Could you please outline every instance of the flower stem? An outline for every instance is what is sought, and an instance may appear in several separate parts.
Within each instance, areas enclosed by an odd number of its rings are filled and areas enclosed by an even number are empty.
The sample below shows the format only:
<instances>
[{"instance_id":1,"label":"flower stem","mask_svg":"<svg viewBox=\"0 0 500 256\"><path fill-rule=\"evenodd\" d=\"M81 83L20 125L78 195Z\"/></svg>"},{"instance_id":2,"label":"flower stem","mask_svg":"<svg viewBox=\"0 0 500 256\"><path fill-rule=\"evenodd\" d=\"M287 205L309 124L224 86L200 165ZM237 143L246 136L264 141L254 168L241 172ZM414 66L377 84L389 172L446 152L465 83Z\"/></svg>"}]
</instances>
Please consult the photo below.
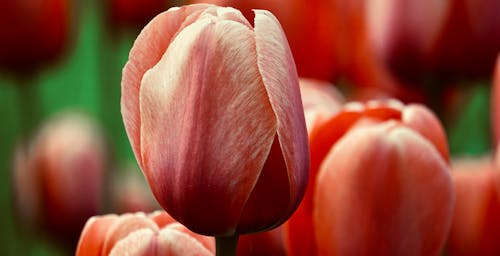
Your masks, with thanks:
<instances>
[{"instance_id":1,"label":"flower stem","mask_svg":"<svg viewBox=\"0 0 500 256\"><path fill-rule=\"evenodd\" d=\"M236 250L239 236L240 235L236 234L232 236L222 237L217 237L215 238L216 242L216 256L232 256L236 255Z\"/></svg>"}]
</instances>

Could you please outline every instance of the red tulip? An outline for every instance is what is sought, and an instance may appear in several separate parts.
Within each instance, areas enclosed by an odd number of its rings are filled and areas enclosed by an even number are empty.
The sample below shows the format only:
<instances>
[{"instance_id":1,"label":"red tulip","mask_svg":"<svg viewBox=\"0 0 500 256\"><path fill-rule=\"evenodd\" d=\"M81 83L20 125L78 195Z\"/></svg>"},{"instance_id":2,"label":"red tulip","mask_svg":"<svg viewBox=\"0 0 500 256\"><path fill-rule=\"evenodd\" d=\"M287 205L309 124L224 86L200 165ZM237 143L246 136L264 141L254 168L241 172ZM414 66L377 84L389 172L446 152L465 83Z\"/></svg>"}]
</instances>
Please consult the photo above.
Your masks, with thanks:
<instances>
[{"instance_id":1,"label":"red tulip","mask_svg":"<svg viewBox=\"0 0 500 256\"><path fill-rule=\"evenodd\" d=\"M456 194L456 200L453 219L447 245L447 254L451 256L458 255L500 255L500 247L496 239L500 236L500 222L498 219L500 212L500 175L497 164L488 157L477 159L461 159L453 162L452 173Z\"/></svg>"},{"instance_id":2,"label":"red tulip","mask_svg":"<svg viewBox=\"0 0 500 256\"><path fill-rule=\"evenodd\" d=\"M367 13L370 17L367 21L372 38L381 56L388 64L398 77L408 81L417 81L424 82L432 78L439 81L453 79L473 78L488 76L491 72L494 65L496 55L500 49L500 20L499 16L500 4L495 0L418 1L399 1L388 0L384 1L369 1Z\"/></svg>"},{"instance_id":3,"label":"red tulip","mask_svg":"<svg viewBox=\"0 0 500 256\"><path fill-rule=\"evenodd\" d=\"M399 247L409 245L407 253L422 251L433 253L438 252L443 243L449 227L453 202L451 179L447 172L448 150L444 131L436 117L426 108L420 105L412 105L404 106L396 101L373 101L365 104L357 103L346 104L343 109L309 135L311 150L311 182L304 199L297 211L286 224L285 231L287 250L291 255L309 255L334 253L330 255L358 254L366 250L385 254L396 253ZM415 243L401 243L390 240L401 236L400 232L407 228L426 230L429 240L423 241L424 237L417 232L404 235ZM433 204L423 199L431 192L439 192L441 196ZM419 224L411 227L411 223L405 219L408 210ZM393 193L399 196L404 192L405 200L387 196ZM375 179L370 175L385 175L383 179ZM422 171L416 168L426 169L424 177L419 175ZM395 251L384 250L383 243L390 248ZM394 229L387 229L379 225L387 225ZM420 207L418 211L413 211L414 207ZM378 214L376 218L368 213ZM377 232L377 236L373 236L371 232ZM356 202L355 197L363 199ZM372 192L370 189L381 188ZM352 201L343 200L351 197ZM441 186L434 188L435 183ZM377 163L393 163L385 165ZM421 159L424 155L426 160Z\"/></svg>"},{"instance_id":4,"label":"red tulip","mask_svg":"<svg viewBox=\"0 0 500 256\"><path fill-rule=\"evenodd\" d=\"M68 40L69 29L70 25L70 12L71 6L69 0L32 0L28 1L10 0L4 0L0 5L0 67L14 72L30 71L37 68L41 65L55 59L61 55Z\"/></svg>"},{"instance_id":5,"label":"red tulip","mask_svg":"<svg viewBox=\"0 0 500 256\"><path fill-rule=\"evenodd\" d=\"M195 232L208 235L227 236L269 229L282 223L293 213L303 196L308 178L309 159L307 137L296 70L285 36L276 18L270 12L257 10L253 27L238 10L208 5L189 5L178 8L172 8L153 19L142 31L131 50L122 78L122 114L127 133L137 160L157 200L174 218Z\"/></svg>"},{"instance_id":6,"label":"red tulip","mask_svg":"<svg viewBox=\"0 0 500 256\"><path fill-rule=\"evenodd\" d=\"M140 1L132 0L110 0L108 2L107 1L110 21L116 26L120 25L124 26L141 27L145 26L150 19L154 18L158 14L166 10L169 6L169 2L173 2L166 0L144 0Z\"/></svg>"},{"instance_id":7,"label":"red tulip","mask_svg":"<svg viewBox=\"0 0 500 256\"><path fill-rule=\"evenodd\" d=\"M15 200L20 219L24 223L38 227L62 240L67 240L76 239L87 218L101 212L104 191L105 173L107 167L106 150L101 134L92 122L84 116L71 113L65 113L50 119L38 133L35 139L26 151L19 151L14 167L14 184Z\"/></svg>"},{"instance_id":8,"label":"red tulip","mask_svg":"<svg viewBox=\"0 0 500 256\"><path fill-rule=\"evenodd\" d=\"M176 222L165 212L158 212L148 215L141 213L118 215L112 214L93 217L88 220L82 232L75 255L80 256L94 255L98 256L113 255L214 255L215 245L213 238L199 235L193 233L180 224Z\"/></svg>"}]
</instances>

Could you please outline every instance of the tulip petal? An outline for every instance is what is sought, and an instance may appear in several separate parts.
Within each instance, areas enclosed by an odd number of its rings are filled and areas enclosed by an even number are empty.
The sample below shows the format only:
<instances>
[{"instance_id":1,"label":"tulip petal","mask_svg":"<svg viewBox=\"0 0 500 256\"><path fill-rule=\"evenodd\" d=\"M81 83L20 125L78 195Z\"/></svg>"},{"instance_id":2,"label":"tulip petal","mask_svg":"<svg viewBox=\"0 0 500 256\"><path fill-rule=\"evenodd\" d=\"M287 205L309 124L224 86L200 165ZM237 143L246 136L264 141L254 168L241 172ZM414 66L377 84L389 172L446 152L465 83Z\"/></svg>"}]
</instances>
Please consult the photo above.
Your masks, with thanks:
<instances>
[{"instance_id":1,"label":"tulip petal","mask_svg":"<svg viewBox=\"0 0 500 256\"><path fill-rule=\"evenodd\" d=\"M196 5L190 5L179 8L172 8L165 12L155 17L143 30L137 38L130 52L128 61L123 70L121 86L121 111L126 131L130 141L133 150L139 164L142 168L142 160L140 146L140 128L141 124L139 106L139 94L141 81L145 72L154 66L160 59L168 47L174 36L187 18L191 15L198 13L212 5L198 4Z\"/></svg>"},{"instance_id":2,"label":"tulip petal","mask_svg":"<svg viewBox=\"0 0 500 256\"><path fill-rule=\"evenodd\" d=\"M278 21L269 11L261 10L255 10L255 18L254 22L255 26L255 37L259 70L274 112L277 118L277 133L288 172L290 187L290 211L293 211L297 207L305 192L309 174L309 158L308 141L301 98L298 81L298 77L294 61L285 35Z\"/></svg>"},{"instance_id":3,"label":"tulip petal","mask_svg":"<svg viewBox=\"0 0 500 256\"><path fill-rule=\"evenodd\" d=\"M141 213L135 214L127 214L123 215L116 221L111 225L106 233L106 237L104 241L103 248L104 255L108 255L117 242L119 241L135 230L144 229L148 229L154 231L158 231L158 227L154 221L145 217L145 215Z\"/></svg>"},{"instance_id":4,"label":"tulip petal","mask_svg":"<svg viewBox=\"0 0 500 256\"><path fill-rule=\"evenodd\" d=\"M100 255L104 255L104 247L106 232L110 226L114 224L118 220L119 216L112 214L99 217L93 217L88 220L84 227L79 240L76 252L76 256L94 255L98 256Z\"/></svg>"},{"instance_id":5,"label":"tulip petal","mask_svg":"<svg viewBox=\"0 0 500 256\"><path fill-rule=\"evenodd\" d=\"M276 120L257 68L253 33L248 27L233 21L219 21L215 18L208 17L199 20L183 29L176 37L159 63L145 74L140 90L141 132L141 147L143 163L143 170L153 191L161 205L176 219L198 233L207 234L229 234L233 232L244 204L256 183L272 144L276 131ZM200 214L200 209L215 209ZM216 220L224 219L225 225L221 225Z\"/></svg>"},{"instance_id":6,"label":"tulip petal","mask_svg":"<svg viewBox=\"0 0 500 256\"><path fill-rule=\"evenodd\" d=\"M414 130L418 132L432 143L440 153L443 158L449 163L449 156L448 145L445 131L437 117L425 107L422 105L416 104L412 104L403 109L402 122Z\"/></svg>"},{"instance_id":7,"label":"tulip petal","mask_svg":"<svg viewBox=\"0 0 500 256\"><path fill-rule=\"evenodd\" d=\"M394 121L382 124L353 130L345 135L335 146L325 159L318 176L315 197L314 222L320 255L361 255L365 254L386 255L404 255L410 252L416 255L437 255L444 244L450 224L453 208L453 190L448 166L434 146L421 135ZM353 156L357 157L353 163Z\"/></svg>"}]
</instances>

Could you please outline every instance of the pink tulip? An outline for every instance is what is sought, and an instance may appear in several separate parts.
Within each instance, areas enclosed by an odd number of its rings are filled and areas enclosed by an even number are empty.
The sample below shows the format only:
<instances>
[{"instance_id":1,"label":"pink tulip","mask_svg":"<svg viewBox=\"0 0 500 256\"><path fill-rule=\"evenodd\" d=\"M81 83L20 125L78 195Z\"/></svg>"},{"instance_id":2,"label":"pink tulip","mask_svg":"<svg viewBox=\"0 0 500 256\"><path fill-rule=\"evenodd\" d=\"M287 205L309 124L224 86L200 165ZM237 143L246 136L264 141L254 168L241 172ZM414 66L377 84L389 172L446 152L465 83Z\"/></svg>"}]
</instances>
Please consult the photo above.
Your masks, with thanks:
<instances>
[{"instance_id":1,"label":"pink tulip","mask_svg":"<svg viewBox=\"0 0 500 256\"><path fill-rule=\"evenodd\" d=\"M335 115L309 135L311 150L311 182L301 205L285 226L285 238L288 253L292 255L356 255L369 252L387 254L403 252L397 251L404 246L410 246L408 252L422 252L437 253L444 242L451 219L453 200L453 191L447 165L449 156L444 130L436 117L426 108L420 105L403 105L399 102L393 101L373 101L365 103L348 103ZM403 236L399 233L411 227L415 230L404 234L413 243L400 243L393 239ZM442 194L434 203L428 203L425 198L432 192ZM412 227L412 222L405 220L407 212L412 212L412 217L419 224ZM398 195L407 195L404 200L388 196L392 193ZM426 237L417 230L427 230ZM383 179L374 179L378 175L385 175ZM385 225L394 229L381 227ZM420 210L413 212L414 207ZM432 187L437 183L440 187Z\"/></svg>"},{"instance_id":2,"label":"pink tulip","mask_svg":"<svg viewBox=\"0 0 500 256\"><path fill-rule=\"evenodd\" d=\"M195 234L174 220L166 212L155 212L149 215L139 212L140 213L118 215L112 214L92 217L87 222L82 232L75 255L79 256L134 255L201 255L214 255L215 245L213 238Z\"/></svg>"},{"instance_id":3,"label":"pink tulip","mask_svg":"<svg viewBox=\"0 0 500 256\"><path fill-rule=\"evenodd\" d=\"M208 235L227 236L264 230L280 225L293 213L303 196L308 178L309 158L307 136L296 70L284 33L275 17L269 11L255 10L254 28L236 9L201 4L172 8L153 19L142 31L135 42L123 72L121 105L124 124L136 158L156 198L162 207L178 221L197 233Z\"/></svg>"},{"instance_id":4,"label":"pink tulip","mask_svg":"<svg viewBox=\"0 0 500 256\"><path fill-rule=\"evenodd\" d=\"M27 149L18 151L14 165L14 188L15 200L21 221L33 228L37 227L61 240L75 242L71 239L76 239L87 218L102 212L104 190L105 174L107 162L106 149L102 136L94 123L85 116L70 112L61 114L50 119L42 128Z\"/></svg>"},{"instance_id":5,"label":"pink tulip","mask_svg":"<svg viewBox=\"0 0 500 256\"><path fill-rule=\"evenodd\" d=\"M447 244L447 255L453 256L458 255L500 255L500 247L496 239L500 236L500 222L498 218L500 211L500 180L499 165L492 160L490 156L476 159L460 159L453 162L452 169L452 173L456 194L456 200L452 224Z\"/></svg>"}]
</instances>

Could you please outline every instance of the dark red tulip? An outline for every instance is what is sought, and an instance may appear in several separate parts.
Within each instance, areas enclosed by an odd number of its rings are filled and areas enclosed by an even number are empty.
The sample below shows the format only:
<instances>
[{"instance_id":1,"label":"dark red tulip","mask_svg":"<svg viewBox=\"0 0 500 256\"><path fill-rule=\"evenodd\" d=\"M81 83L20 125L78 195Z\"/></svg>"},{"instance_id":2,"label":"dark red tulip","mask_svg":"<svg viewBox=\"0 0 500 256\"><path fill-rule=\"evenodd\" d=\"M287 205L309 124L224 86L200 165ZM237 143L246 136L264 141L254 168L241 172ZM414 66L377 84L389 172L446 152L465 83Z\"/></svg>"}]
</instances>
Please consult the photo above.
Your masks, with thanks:
<instances>
[{"instance_id":1,"label":"dark red tulip","mask_svg":"<svg viewBox=\"0 0 500 256\"><path fill-rule=\"evenodd\" d=\"M121 110L126 130L137 160L158 202L177 220L192 230L205 235L230 236L270 229L283 223L295 210L303 196L308 179L309 158L306 128L295 65L283 31L275 17L269 11L255 10L254 26L249 23L240 12L234 9L202 4L172 8L159 15L144 28L134 44L123 72Z\"/></svg>"},{"instance_id":2,"label":"dark red tulip","mask_svg":"<svg viewBox=\"0 0 500 256\"><path fill-rule=\"evenodd\" d=\"M32 71L47 63L56 59L61 55L68 41L71 22L71 2L68 0L4 0L0 5L0 68L15 72L21 72Z\"/></svg>"},{"instance_id":3,"label":"dark red tulip","mask_svg":"<svg viewBox=\"0 0 500 256\"><path fill-rule=\"evenodd\" d=\"M461 159L453 161L452 169L452 173L455 189L456 197L453 220L447 244L447 255L453 256L464 255L500 255L500 247L496 239L500 236L500 221L498 217L500 213L500 174L499 165L489 157Z\"/></svg>"},{"instance_id":4,"label":"dark red tulip","mask_svg":"<svg viewBox=\"0 0 500 256\"><path fill-rule=\"evenodd\" d=\"M192 232L177 222L165 212L155 212L149 215L139 212L140 213L118 215L112 214L101 216L96 216L89 219L83 229L77 248L76 255L81 256L93 255L97 256L116 255L142 255L146 256L163 255L181 256L186 255L214 255L215 247L215 243L213 238L199 235Z\"/></svg>"},{"instance_id":5,"label":"dark red tulip","mask_svg":"<svg viewBox=\"0 0 500 256\"><path fill-rule=\"evenodd\" d=\"M51 234L60 240L71 242L76 239L87 218L101 212L103 206L104 186L107 164L106 148L99 130L87 117L70 112L54 117L48 121L38 133L34 141L25 149L20 151L15 160L13 178L15 201L21 222L27 224L29 228L39 228L45 233Z\"/></svg>"},{"instance_id":6,"label":"dark red tulip","mask_svg":"<svg viewBox=\"0 0 500 256\"><path fill-rule=\"evenodd\" d=\"M160 13L168 9L170 5L171 0L143 0L139 1L135 0L107 0L108 6L107 5L109 16L110 22L115 26L130 27L134 27L141 28L147 24L150 20Z\"/></svg>"},{"instance_id":7,"label":"dark red tulip","mask_svg":"<svg viewBox=\"0 0 500 256\"><path fill-rule=\"evenodd\" d=\"M311 182L304 199L297 211L285 225L285 235L288 253L292 255L314 255L318 253L322 255L350 254L359 254L364 250L390 253L396 253L400 246L408 245L416 252L420 251L432 253L439 252L449 227L453 202L451 179L448 173L447 161L449 157L445 133L439 121L428 109L421 105L403 105L398 101L373 101L365 103L348 103L337 113L319 127L308 132L311 147ZM382 205L394 210L409 211L415 207L422 207L412 215L420 224L411 228L425 229L435 226L434 231L430 232L427 240L417 232L412 234L413 243L399 244L390 239L401 236L400 231L410 227L403 214L393 212L384 216L384 210L376 205ZM438 199L440 204L428 204L414 196L432 191L433 182L438 182L441 186L435 189L443 196ZM383 224L366 213L378 213L381 220L387 220L386 224L400 229L381 231L377 229L380 240L370 232L369 225L376 227ZM407 205L391 197L384 196L390 192L408 194ZM347 184L359 184L360 188L380 187L387 189L363 193ZM354 200L351 204L336 196L338 192L346 198L357 196L365 199L357 204ZM429 178L419 176L417 166L428 168ZM378 247L377 243L387 243L394 251ZM388 179L379 179L369 178L380 172ZM355 230L351 222L362 221L364 226L357 225ZM419 155L425 154L429 160L420 160ZM356 246L346 240L358 241ZM425 216L425 212L432 213L429 218ZM369 135L361 135L358 129ZM394 142L401 139L401 145ZM392 163L385 165L380 165L376 163ZM385 186L386 181L393 186ZM349 139L350 143L340 142ZM339 222L340 218L346 222Z\"/></svg>"},{"instance_id":8,"label":"dark red tulip","mask_svg":"<svg viewBox=\"0 0 500 256\"><path fill-rule=\"evenodd\" d=\"M368 7L370 34L380 55L398 77L410 82L426 82L433 80L442 83L449 80L483 78L489 76L493 69L496 56L500 50L500 19L498 14L500 10L500 3L495 0L417 1L402 1L386 0L384 1L369 1Z\"/></svg>"}]
</instances>

